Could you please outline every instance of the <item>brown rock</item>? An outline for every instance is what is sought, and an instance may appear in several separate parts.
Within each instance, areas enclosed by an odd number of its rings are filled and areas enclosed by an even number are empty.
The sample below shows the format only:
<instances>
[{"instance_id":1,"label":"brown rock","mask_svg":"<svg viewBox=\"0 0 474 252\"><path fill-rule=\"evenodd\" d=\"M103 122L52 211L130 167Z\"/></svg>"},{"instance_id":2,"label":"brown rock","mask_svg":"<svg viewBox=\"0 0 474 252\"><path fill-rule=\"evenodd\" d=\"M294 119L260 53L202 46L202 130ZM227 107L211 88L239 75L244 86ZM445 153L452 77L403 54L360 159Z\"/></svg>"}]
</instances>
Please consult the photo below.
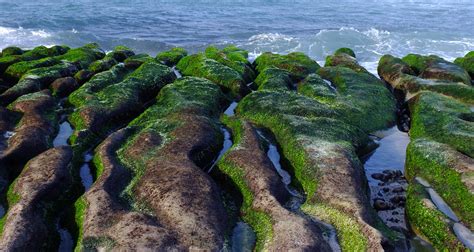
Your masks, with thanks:
<instances>
[{"instance_id":1,"label":"brown rock","mask_svg":"<svg viewBox=\"0 0 474 252\"><path fill-rule=\"evenodd\" d=\"M173 138L158 149L156 143L160 141L150 141L146 151L155 150L153 157L146 165L146 170L135 190L135 194L139 200L147 203L161 223L177 235L178 241L189 249L194 249L216 251L222 249L224 242L224 235L227 224L227 216L220 197L220 191L209 175L195 164L202 162L199 157L213 156L220 147L219 136L220 132L210 124L208 119L193 115L181 115L180 120L183 124L178 127L171 133ZM144 149L143 142L134 141L126 154L133 152L135 148ZM144 139L140 134L150 134L141 132L136 139Z\"/></svg>"},{"instance_id":2,"label":"brown rock","mask_svg":"<svg viewBox=\"0 0 474 252\"><path fill-rule=\"evenodd\" d=\"M24 95L11 104L12 111L24 114L14 130L14 135L8 141L8 146L3 153L0 154L0 166L8 167L9 171L15 174L19 173L25 163L30 159L49 148L56 130L57 118L55 112L56 104L48 89L40 92Z\"/></svg>"},{"instance_id":3,"label":"brown rock","mask_svg":"<svg viewBox=\"0 0 474 252\"><path fill-rule=\"evenodd\" d=\"M253 127L247 122L243 122L242 140L238 144L239 148L231 149L225 157L225 163L230 162L237 168L242 170L244 174L244 178L254 197L252 207L254 210L266 213L271 217L273 226L273 239L265 247L270 251L326 251L330 250L329 245L324 241L321 228L315 223L308 219L289 211L282 206L288 199L290 195L286 190L282 181L263 149L261 149L257 133Z\"/></svg>"},{"instance_id":4,"label":"brown rock","mask_svg":"<svg viewBox=\"0 0 474 252\"><path fill-rule=\"evenodd\" d=\"M115 153L122 143L130 133L131 129L122 129L110 135L96 150L96 155L100 158L103 169L102 173L97 180L85 195L87 206L84 218L83 229L83 239L78 246L82 249L98 249L102 247L114 250L151 250L149 251L164 250L169 251L173 250L183 251L184 249L178 242L171 232L162 226L156 219L138 212L131 211L129 207L123 204L120 198L120 194L131 180L131 175L129 171L121 165L117 158ZM106 241L113 241L112 243L102 242L97 242L97 240Z\"/></svg>"},{"instance_id":5,"label":"brown rock","mask_svg":"<svg viewBox=\"0 0 474 252\"><path fill-rule=\"evenodd\" d=\"M54 94L60 97L64 97L67 96L80 86L79 85L73 77L63 77L65 78L60 78L54 81L51 85L51 89L52 89Z\"/></svg>"},{"instance_id":6,"label":"brown rock","mask_svg":"<svg viewBox=\"0 0 474 252\"><path fill-rule=\"evenodd\" d=\"M0 241L0 247L6 251L26 251L34 248L40 250L53 250L57 249L55 225L45 216L55 216L59 211L59 201L72 183L71 170L72 150L70 147L60 147L50 149L31 160L26 167L13 186L13 191L18 197L18 201L9 208L7 213L5 224Z\"/></svg>"}]
</instances>

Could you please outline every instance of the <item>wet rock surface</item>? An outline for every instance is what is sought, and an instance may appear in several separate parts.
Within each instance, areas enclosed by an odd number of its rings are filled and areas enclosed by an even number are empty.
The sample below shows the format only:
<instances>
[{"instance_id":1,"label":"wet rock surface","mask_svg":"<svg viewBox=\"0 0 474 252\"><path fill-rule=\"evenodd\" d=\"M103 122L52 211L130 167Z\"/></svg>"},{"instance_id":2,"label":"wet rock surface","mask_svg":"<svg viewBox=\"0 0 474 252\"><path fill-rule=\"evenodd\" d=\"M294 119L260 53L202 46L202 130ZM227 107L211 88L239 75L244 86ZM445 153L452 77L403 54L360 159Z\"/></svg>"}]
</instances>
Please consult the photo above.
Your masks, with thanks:
<instances>
[{"instance_id":1,"label":"wet rock surface","mask_svg":"<svg viewBox=\"0 0 474 252\"><path fill-rule=\"evenodd\" d=\"M311 84L307 81L297 85L299 90L295 92L289 88L285 91L275 90L271 87L248 95L238 104L237 114L272 131L282 148L283 153L295 169L295 176L301 182L308 199L302 210L335 226L342 249L368 249L381 250L383 243L390 243L375 227L381 222L372 208L365 191L365 178L362 167L354 150L366 147L370 141L363 130L383 129L395 119L385 111L395 110L395 102L382 83L375 77L343 66L318 68L317 64L297 55L288 55L287 58L269 54L265 54L255 60L257 71L265 73L265 69L283 64L282 69L290 71L292 81L304 79L310 69L317 70L318 74L331 81L335 86L335 90L325 82L313 77ZM368 118L354 120L341 114L350 112L351 106L341 109L335 103L333 98L350 99L359 94L360 99L354 99L356 108L366 112L360 115ZM380 108L384 106L383 112L368 113L365 109ZM310 85L314 88L301 90L298 85ZM377 101L368 101L365 97L377 97ZM375 92L376 96L368 95L364 96L364 92ZM342 221L354 223L350 225L341 225ZM355 124L371 120L371 124ZM398 233L391 237L402 237ZM352 232L357 235L346 235Z\"/></svg>"},{"instance_id":2,"label":"wet rock surface","mask_svg":"<svg viewBox=\"0 0 474 252\"><path fill-rule=\"evenodd\" d=\"M85 209L80 243L80 249L86 250L102 248L120 250L184 250L184 248L179 246L174 236L154 218L150 216L139 212L133 211L123 201L120 195L126 184L130 181L132 176L130 172L121 164L116 155L117 150L121 144L132 131L131 129L123 129L112 134L103 142L99 146L96 150L97 160L97 164L101 169L99 178L79 202L84 205Z\"/></svg>"},{"instance_id":3,"label":"wet rock surface","mask_svg":"<svg viewBox=\"0 0 474 252\"><path fill-rule=\"evenodd\" d=\"M440 250L458 250L470 246L469 240L458 234L453 233L453 222L460 221L471 230L473 229L473 173L474 128L471 121L472 107L474 96L468 60L469 54L464 58L460 58L454 64L434 55L426 56L410 54L401 59L386 55L381 58L378 69L379 75L396 90L404 94L401 98L408 101L408 109L411 117L410 126L410 143L407 150L406 174L410 184L407 190L406 210L409 223L414 230L433 243L434 247ZM430 185L430 189L424 190L420 186Z\"/></svg>"},{"instance_id":4,"label":"wet rock surface","mask_svg":"<svg viewBox=\"0 0 474 252\"><path fill-rule=\"evenodd\" d=\"M239 250L300 251L408 250L405 234L413 230L440 250L472 249L473 201L473 159L472 132L474 95L470 53L452 63L436 56L408 55L401 59L390 56L382 57L378 71L385 83L370 73L358 63L354 50L342 48L326 58L324 67L303 53L276 54L264 53L250 64L248 52L235 46L209 46L204 51L189 55L183 48L174 48L154 56L135 53L127 47L119 46L106 53L95 42L76 48L64 46L38 47L28 50L12 47L3 49L0 55L0 211L0 250L52 250L195 251ZM407 149L406 178L403 168L400 140L390 141L404 132L377 134L397 123L402 132L409 131L411 142ZM393 151L387 151L385 141L389 141ZM423 243L411 239L415 247Z\"/></svg>"},{"instance_id":5,"label":"wet rock surface","mask_svg":"<svg viewBox=\"0 0 474 252\"><path fill-rule=\"evenodd\" d=\"M241 141L234 143L234 148L227 152L223 158L218 164L219 168L233 179L235 183L241 186L241 191L243 194L244 202L241 210L245 220L257 230L269 230L268 233L257 233L257 249L274 251L289 250L294 251L317 250L330 250L329 245L324 241L320 227L308 218L303 217L284 208L282 202L287 202L290 196L277 172L266 155L261 146L257 132L248 122L242 121L228 122L233 125L233 129L234 135L238 132ZM266 218L269 218L270 223L265 223Z\"/></svg>"},{"instance_id":6,"label":"wet rock surface","mask_svg":"<svg viewBox=\"0 0 474 252\"><path fill-rule=\"evenodd\" d=\"M23 165L30 159L49 148L56 129L56 124L58 119L55 114L56 104L54 99L49 91L43 91L22 96L9 106L9 110L21 114L21 118L15 127L8 138L7 148L0 154L0 165L5 170L12 174L18 174L21 170Z\"/></svg>"},{"instance_id":7,"label":"wet rock surface","mask_svg":"<svg viewBox=\"0 0 474 252\"><path fill-rule=\"evenodd\" d=\"M33 248L38 249L50 250L54 248L58 238L54 225L48 217L58 214L61 204L61 198L66 197L67 193L70 188L72 180L70 171L72 156L72 151L70 147L59 147L50 149L34 158L29 162L22 173L13 184L8 199L9 207L2 230L2 234L0 240L0 246L6 251L28 250Z\"/></svg>"}]
</instances>

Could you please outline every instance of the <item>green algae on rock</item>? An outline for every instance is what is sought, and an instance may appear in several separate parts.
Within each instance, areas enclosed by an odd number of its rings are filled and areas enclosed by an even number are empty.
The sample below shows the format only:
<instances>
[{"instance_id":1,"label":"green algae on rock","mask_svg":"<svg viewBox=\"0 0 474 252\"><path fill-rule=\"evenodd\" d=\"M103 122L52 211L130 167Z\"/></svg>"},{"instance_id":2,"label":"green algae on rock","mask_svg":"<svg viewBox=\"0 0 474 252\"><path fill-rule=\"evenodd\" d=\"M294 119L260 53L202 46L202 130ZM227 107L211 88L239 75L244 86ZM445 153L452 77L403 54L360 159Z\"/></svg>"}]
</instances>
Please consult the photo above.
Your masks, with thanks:
<instances>
[{"instance_id":1,"label":"green algae on rock","mask_svg":"<svg viewBox=\"0 0 474 252\"><path fill-rule=\"evenodd\" d=\"M184 250L170 232L164 228L157 220L143 213L134 211L130 211L130 207L122 200L120 195L128 182L132 178L130 171L123 166L118 159L116 152L123 142L134 131L130 128L124 128L112 134L96 148L96 153L94 158L94 162L97 168L97 180L93 185L89 191L76 202L76 220L79 227L79 237L75 251L91 250L102 248L118 250L148 249L153 250ZM147 230L147 232L135 232L138 230Z\"/></svg>"},{"instance_id":2,"label":"green algae on rock","mask_svg":"<svg viewBox=\"0 0 474 252\"><path fill-rule=\"evenodd\" d=\"M246 83L250 83L251 81L255 79L255 73L247 59L248 56L246 51L240 50L235 47L227 47L221 50L213 46L206 48L204 53L207 58L213 59L222 64L231 68L240 73Z\"/></svg>"},{"instance_id":3,"label":"green algae on rock","mask_svg":"<svg viewBox=\"0 0 474 252\"><path fill-rule=\"evenodd\" d=\"M33 248L37 249L52 250L58 249L59 239L54 221L55 216L59 213L61 205L61 200L67 197L68 191L71 187L72 181L70 170L70 163L72 159L72 151L70 147L60 147L50 149L33 158L26 166L21 174L12 185L10 194L15 195L15 199L9 198L10 209L2 220L2 231L0 239L0 245L2 249L11 250L27 250Z\"/></svg>"},{"instance_id":4,"label":"green algae on rock","mask_svg":"<svg viewBox=\"0 0 474 252\"><path fill-rule=\"evenodd\" d=\"M182 48L177 47L171 49L167 51L161 52L157 54L156 59L171 67L176 65L181 59L188 55L187 51L186 50Z\"/></svg>"},{"instance_id":5,"label":"green algae on rock","mask_svg":"<svg viewBox=\"0 0 474 252\"><path fill-rule=\"evenodd\" d=\"M104 57L103 53L99 48L97 44L87 44L86 46L68 50L65 54L55 57L55 59L60 61L60 63L55 65L37 68L32 69L23 74L19 82L0 95L0 103L4 105L8 104L23 94L39 91L47 87L55 80L62 77L71 76L80 69L86 67L95 60Z\"/></svg>"},{"instance_id":6,"label":"green algae on rock","mask_svg":"<svg viewBox=\"0 0 474 252\"><path fill-rule=\"evenodd\" d=\"M473 78L474 80L474 51L472 51L468 53L463 57L460 57L456 59L455 59L454 63L465 69L470 75L472 80Z\"/></svg>"},{"instance_id":7,"label":"green algae on rock","mask_svg":"<svg viewBox=\"0 0 474 252\"><path fill-rule=\"evenodd\" d=\"M389 246L395 246L396 242L401 239L401 235L388 229L378 218L369 203L366 193L364 171L355 151L366 147L370 141L367 135L370 131L387 127L394 121L395 101L379 80L365 71L357 72L350 68L342 66L320 68L316 63L300 55L283 56L269 53L265 53L255 60L256 69L265 74L266 69L277 67L289 71L293 82L309 78L296 86L301 93L289 91L281 91L283 85L277 85L273 91L271 86L246 96L239 104L237 108L238 115L256 124L271 130L282 147L283 155L292 165L296 177L301 184L307 196L307 201L304 209L336 227L340 240L344 241L343 250L350 250L352 245L362 249L382 249L382 245L388 242ZM339 96L341 100L346 99L344 95L355 96L363 110L373 111L369 113L360 113L358 120L347 120L341 114L350 113L348 108L340 108L334 100ZM312 75L315 71L332 80L336 87L327 83L318 76ZM375 125L359 125L355 122L375 120ZM322 203L327 207L317 212L313 207ZM351 221L358 227L350 227L341 223ZM368 105L363 105L363 101L368 99ZM361 238L360 233L364 239L360 242L356 242ZM287 83L283 78L280 83ZM373 99L365 96L374 95Z\"/></svg>"},{"instance_id":8,"label":"green algae on rock","mask_svg":"<svg viewBox=\"0 0 474 252\"><path fill-rule=\"evenodd\" d=\"M165 85L174 81L175 76L171 69L155 60L145 62L133 72L129 74L120 82L114 83L115 78L121 79L122 75L109 71L99 77L109 79L105 82L100 82L97 86L94 81L90 86L86 84L83 88L72 94L73 99L69 100L77 109L70 115L70 122L75 126L75 132L72 140L75 144L79 133L84 136L86 142L90 140L91 134L98 136L102 136L109 131L121 125L128 120L142 111L146 103L152 99ZM91 93L87 91L88 88L102 86L101 89ZM120 72L120 66L114 69ZM82 97L88 97L84 100Z\"/></svg>"},{"instance_id":9,"label":"green algae on rock","mask_svg":"<svg viewBox=\"0 0 474 252\"><path fill-rule=\"evenodd\" d=\"M290 73L293 81L298 81L302 79L309 74L314 73L320 68L317 62L310 58L306 55L302 53L298 52L291 53L286 55L281 55L267 52L260 55L255 61L256 69L259 73L270 67L274 67L286 70Z\"/></svg>"},{"instance_id":10,"label":"green algae on rock","mask_svg":"<svg viewBox=\"0 0 474 252\"><path fill-rule=\"evenodd\" d=\"M419 92L426 90L446 95L468 103L474 103L474 90L471 85L467 85L459 82L452 82L444 80L426 79L419 77L415 75L415 70L413 69L406 63L400 59L389 55L385 55L379 60L378 72L382 79L389 83L396 92L404 95L407 100L415 95Z\"/></svg>"},{"instance_id":11,"label":"green algae on rock","mask_svg":"<svg viewBox=\"0 0 474 252\"><path fill-rule=\"evenodd\" d=\"M13 131L15 134L9 139L7 149L2 152L0 156L0 164L6 168L12 175L20 173L23 165L30 159L51 147L54 133L56 132L57 116L55 112L57 106L50 92L46 90L39 92L33 93L22 96L9 105L8 109L12 111L20 113L22 116Z\"/></svg>"},{"instance_id":12,"label":"green algae on rock","mask_svg":"<svg viewBox=\"0 0 474 252\"><path fill-rule=\"evenodd\" d=\"M7 47L2 50L0 55L1 57L15 55L20 55L24 53L24 52L21 48L13 46L9 46L11 47Z\"/></svg>"},{"instance_id":13,"label":"green algae on rock","mask_svg":"<svg viewBox=\"0 0 474 252\"><path fill-rule=\"evenodd\" d=\"M451 231L447 217L437 210L435 205L431 201L429 196L422 185L421 185L414 182L409 185L407 193L406 213L411 225L414 227L416 233L417 233L431 242L435 248L441 251L462 251L466 249L457 239Z\"/></svg>"},{"instance_id":14,"label":"green algae on rock","mask_svg":"<svg viewBox=\"0 0 474 252\"><path fill-rule=\"evenodd\" d=\"M33 61L48 57L60 55L66 53L69 49L69 47L63 46L54 46L50 48L43 46L39 46L29 51L27 51L21 54L7 54L0 58L0 74L3 74L8 67L18 62L23 61ZM28 63L21 63L19 69L22 69L29 66ZM13 68L13 74L15 72Z\"/></svg>"},{"instance_id":15,"label":"green algae on rock","mask_svg":"<svg viewBox=\"0 0 474 252\"><path fill-rule=\"evenodd\" d=\"M472 122L472 112L470 106L454 99L432 92L422 92L409 101L411 116L411 124L410 135L412 139L421 138L429 138L439 142L448 144L459 151L466 154L471 157L474 157L474 126Z\"/></svg>"},{"instance_id":16,"label":"green algae on rock","mask_svg":"<svg viewBox=\"0 0 474 252\"><path fill-rule=\"evenodd\" d=\"M295 214L284 208L281 202L285 202L289 197L289 193L285 190L284 185L261 146L257 132L248 122L228 118L223 120L231 127L235 137L233 146L222 158L218 163L218 168L232 179L239 189L243 196L242 211L243 219L253 227L257 234L256 251L292 250L297 249L308 250L329 250L329 246L323 239L321 229L313 222Z\"/></svg>"},{"instance_id":17,"label":"green algae on rock","mask_svg":"<svg viewBox=\"0 0 474 252\"><path fill-rule=\"evenodd\" d=\"M451 146L423 138L417 138L409 144L407 151L406 173L409 178L421 177L427 180L440 194L453 209L461 221L466 224L469 228L474 229L474 182L472 178L474 175L474 160L452 148Z\"/></svg>"},{"instance_id":18,"label":"green algae on rock","mask_svg":"<svg viewBox=\"0 0 474 252\"><path fill-rule=\"evenodd\" d=\"M463 249L463 245L455 237L450 223L444 221L447 217L433 207L426 204L414 179L419 176L428 181L435 191L439 192L442 199L446 201L462 222L472 230L473 226L473 178L474 136L473 117L474 89L471 85L471 79L465 70L436 56L424 56L413 54L409 54L401 60L390 55L383 56L380 60L378 70L380 76L394 88L405 95L404 99L408 101L411 116L410 143L407 150L407 160L406 165L407 175L413 183L409 187L407 207L408 219L412 227L428 239L439 250Z\"/></svg>"},{"instance_id":19,"label":"green algae on rock","mask_svg":"<svg viewBox=\"0 0 474 252\"><path fill-rule=\"evenodd\" d=\"M188 248L217 250L223 246L226 223L226 214L220 198L219 189L203 169L212 161L211 157L216 153L222 139L217 120L219 114L228 102L219 87L206 79L190 77L185 77L163 88L157 98L157 102L128 125L136 129L135 133L131 135L118 151L120 161L133 171L134 176L124 192L135 207L146 205L147 211L157 217L164 227L175 233L179 243ZM151 195L161 195L155 198Z\"/></svg>"},{"instance_id":20,"label":"green algae on rock","mask_svg":"<svg viewBox=\"0 0 474 252\"><path fill-rule=\"evenodd\" d=\"M323 67L318 70L318 74L323 78L330 81L335 88L335 92L337 95L337 99L327 104L342 115L341 119L352 125L357 126L367 133L386 128L395 123L395 114L396 108L395 101L389 90L385 86L383 82L371 74L365 71L357 71L348 67L342 62L341 66L329 67ZM317 79L316 85L322 85L321 81ZM323 95L322 101L327 97ZM305 82L310 86L312 83ZM314 94L313 98L318 99ZM371 118L367 120L361 118Z\"/></svg>"},{"instance_id":21,"label":"green algae on rock","mask_svg":"<svg viewBox=\"0 0 474 252\"><path fill-rule=\"evenodd\" d=\"M468 73L462 68L437 56L433 55L428 56L424 56L416 54L409 54L401 59L407 64L422 78L427 79L431 79L442 80L452 82L460 82L470 86L471 83L471 79Z\"/></svg>"},{"instance_id":22,"label":"green algae on rock","mask_svg":"<svg viewBox=\"0 0 474 252\"><path fill-rule=\"evenodd\" d=\"M94 75L101 72L108 70L120 62L124 61L128 58L135 55L133 51L127 47L121 46L116 46L114 50L108 53L101 59L97 60L93 62L85 69L81 70L75 74L75 78L80 84L84 83L90 79Z\"/></svg>"},{"instance_id":23,"label":"green algae on rock","mask_svg":"<svg viewBox=\"0 0 474 252\"><path fill-rule=\"evenodd\" d=\"M184 58L180 60L176 67L184 76L193 76L206 78L222 87L225 92L229 92L233 97L240 98L251 92L250 91L246 84L244 73L235 69L239 69L235 65L241 66L242 63L238 61L233 61L222 56L222 54L209 52L205 53L200 53L184 57ZM208 55L214 58L207 58Z\"/></svg>"},{"instance_id":24,"label":"green algae on rock","mask_svg":"<svg viewBox=\"0 0 474 252\"><path fill-rule=\"evenodd\" d=\"M272 90L278 90L287 91L293 89L293 83L289 72L285 70L277 68L270 67L265 69L259 73L258 77L256 78L254 82L258 87L259 90L269 89Z\"/></svg>"}]
</instances>

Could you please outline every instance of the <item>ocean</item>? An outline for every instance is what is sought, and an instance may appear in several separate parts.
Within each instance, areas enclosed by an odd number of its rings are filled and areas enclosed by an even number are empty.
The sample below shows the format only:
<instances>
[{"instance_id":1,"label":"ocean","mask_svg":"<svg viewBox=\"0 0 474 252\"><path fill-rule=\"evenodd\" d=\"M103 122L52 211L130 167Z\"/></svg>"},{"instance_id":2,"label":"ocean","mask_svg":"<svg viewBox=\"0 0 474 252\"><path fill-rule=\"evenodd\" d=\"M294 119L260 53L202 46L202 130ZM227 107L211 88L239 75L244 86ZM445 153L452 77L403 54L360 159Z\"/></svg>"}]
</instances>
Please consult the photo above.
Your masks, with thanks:
<instances>
[{"instance_id":1,"label":"ocean","mask_svg":"<svg viewBox=\"0 0 474 252\"><path fill-rule=\"evenodd\" d=\"M79 46L89 42L99 42L106 51L117 45L126 45L138 52L153 54L177 45L191 52L202 50L209 44L220 46L234 44L250 51L253 56L265 51L284 53L295 51L303 52L320 62L340 46L354 49L362 65L374 72L380 56L384 54L403 56L409 53L436 54L450 60L463 55L474 48L474 0L364 0L278 1L274 0L238 1L202 1L198 0L176 1L115 0L101 1L82 0L68 1L0 1L0 48L12 45L28 48L41 45L66 44L72 46Z\"/></svg>"}]
</instances>

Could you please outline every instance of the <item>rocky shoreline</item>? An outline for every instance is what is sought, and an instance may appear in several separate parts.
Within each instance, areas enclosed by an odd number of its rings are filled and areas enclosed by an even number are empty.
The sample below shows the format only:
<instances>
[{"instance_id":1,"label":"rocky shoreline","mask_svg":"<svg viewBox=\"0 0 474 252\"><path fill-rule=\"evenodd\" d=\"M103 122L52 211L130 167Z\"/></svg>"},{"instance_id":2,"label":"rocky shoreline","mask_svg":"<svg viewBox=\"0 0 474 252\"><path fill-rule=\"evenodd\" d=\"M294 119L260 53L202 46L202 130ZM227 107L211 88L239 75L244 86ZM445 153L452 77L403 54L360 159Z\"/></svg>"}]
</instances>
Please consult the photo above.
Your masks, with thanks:
<instances>
[{"instance_id":1,"label":"rocky shoreline","mask_svg":"<svg viewBox=\"0 0 474 252\"><path fill-rule=\"evenodd\" d=\"M378 67L379 78L362 67L351 49L343 47L327 57L323 67L303 53L276 54L263 53L250 63L248 51L232 46L221 48L211 46L202 52L190 55L183 48L173 48L154 57L120 46L106 53L95 43L76 48L64 46L38 47L31 50L9 47L2 50L0 60L0 202L5 211L0 221L0 246L2 251L33 250L57 250L64 245L64 231L71 237L75 251L104 250L226 251L252 248L256 251L409 251L415 247L413 240L423 240L430 244L426 248L440 250L474 250L474 86L474 51L449 63L440 57L410 54L402 58L386 55L381 58ZM392 142L376 134L397 126L409 134L409 144L393 150ZM402 167L385 167L369 160L378 156L377 151L406 152L406 158L392 155ZM255 235L244 244L236 242L236 227L248 226ZM89 178L84 182L84 166Z\"/></svg>"}]
</instances>

